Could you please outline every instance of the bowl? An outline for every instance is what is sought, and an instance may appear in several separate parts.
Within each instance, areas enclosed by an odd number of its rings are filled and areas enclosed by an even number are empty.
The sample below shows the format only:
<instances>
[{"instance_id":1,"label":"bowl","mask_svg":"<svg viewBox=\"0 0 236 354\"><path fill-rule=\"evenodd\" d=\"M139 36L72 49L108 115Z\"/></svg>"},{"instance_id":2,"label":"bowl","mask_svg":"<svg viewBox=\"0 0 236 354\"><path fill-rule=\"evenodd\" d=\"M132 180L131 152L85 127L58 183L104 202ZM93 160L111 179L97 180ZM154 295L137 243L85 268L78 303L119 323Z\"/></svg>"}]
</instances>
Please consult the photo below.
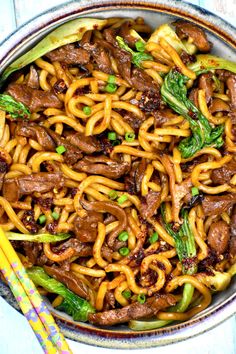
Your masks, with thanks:
<instances>
[{"instance_id":1,"label":"bowl","mask_svg":"<svg viewBox=\"0 0 236 354\"><path fill-rule=\"evenodd\" d=\"M189 20L205 29L210 40L214 45L213 53L231 60L235 60L236 48L236 30L223 20L202 8L178 1L162 0L145 0L141 1L133 0L89 0L73 1L54 8L36 17L22 26L14 32L1 44L0 67L0 73L15 59L28 50L50 31L59 25L80 16L105 18L114 16L127 17L144 17L145 21L154 28L163 23L172 22L177 19L185 19ZM142 332L133 332L125 326L119 326L114 328L102 329L87 324L75 322L68 316L51 309L65 336L76 341L101 347L127 349L156 347L184 340L207 331L224 321L235 313L236 305L236 279L234 279L228 289L214 296L212 303L209 307L190 320L161 329ZM6 285L0 282L0 294L14 307L19 309Z\"/></svg>"}]
</instances>

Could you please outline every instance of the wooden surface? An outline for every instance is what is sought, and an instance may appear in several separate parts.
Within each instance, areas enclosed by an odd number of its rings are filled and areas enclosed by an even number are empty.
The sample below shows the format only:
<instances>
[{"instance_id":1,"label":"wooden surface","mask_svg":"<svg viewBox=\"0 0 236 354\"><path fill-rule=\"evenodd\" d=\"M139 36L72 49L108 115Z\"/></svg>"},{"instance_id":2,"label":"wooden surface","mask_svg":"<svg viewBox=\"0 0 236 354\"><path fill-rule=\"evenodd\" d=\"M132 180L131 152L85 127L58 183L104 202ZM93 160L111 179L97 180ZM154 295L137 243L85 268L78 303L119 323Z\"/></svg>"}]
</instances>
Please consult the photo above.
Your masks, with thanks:
<instances>
[{"instance_id":1,"label":"wooden surface","mask_svg":"<svg viewBox=\"0 0 236 354\"><path fill-rule=\"evenodd\" d=\"M231 318L223 324L208 332L193 339L166 347L143 350L133 350L132 353L137 354L168 354L172 353L177 354L184 354L188 353L195 354L236 354L236 333L235 318ZM7 303L0 298L0 354L43 354L25 318L11 308ZM52 7L65 2L65 0L0 0L0 41L20 25L38 14ZM236 0L192 0L187 2L201 6L222 17L236 27ZM128 354L128 351L124 350L120 351L93 347L69 341L74 354L80 353L81 354L87 353L92 354Z\"/></svg>"}]
</instances>

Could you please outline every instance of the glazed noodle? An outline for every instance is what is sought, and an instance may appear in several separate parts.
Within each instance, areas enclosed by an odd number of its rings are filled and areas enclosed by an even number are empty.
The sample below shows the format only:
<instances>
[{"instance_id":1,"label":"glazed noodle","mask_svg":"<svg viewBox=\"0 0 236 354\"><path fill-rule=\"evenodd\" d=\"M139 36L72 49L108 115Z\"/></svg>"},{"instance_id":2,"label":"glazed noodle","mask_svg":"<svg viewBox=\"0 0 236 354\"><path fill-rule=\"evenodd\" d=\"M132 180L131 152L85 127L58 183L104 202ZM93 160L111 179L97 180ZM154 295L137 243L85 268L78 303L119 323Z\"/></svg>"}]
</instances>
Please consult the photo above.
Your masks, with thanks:
<instances>
[{"instance_id":1,"label":"glazed noodle","mask_svg":"<svg viewBox=\"0 0 236 354\"><path fill-rule=\"evenodd\" d=\"M87 20L81 22L82 33L79 41L50 50L29 65L11 75L2 92L0 103L0 188L0 222L40 291L52 301L53 306L73 316L75 320L87 321L104 327L126 322L134 330L154 329L178 321L186 321L209 306L213 294L226 288L235 272L236 238L236 163L235 159L236 89L236 64L220 58L210 56L211 46L204 32L195 25L184 21L162 25L153 32L142 18L132 19L111 18L95 25L85 32Z\"/></svg>"}]
</instances>

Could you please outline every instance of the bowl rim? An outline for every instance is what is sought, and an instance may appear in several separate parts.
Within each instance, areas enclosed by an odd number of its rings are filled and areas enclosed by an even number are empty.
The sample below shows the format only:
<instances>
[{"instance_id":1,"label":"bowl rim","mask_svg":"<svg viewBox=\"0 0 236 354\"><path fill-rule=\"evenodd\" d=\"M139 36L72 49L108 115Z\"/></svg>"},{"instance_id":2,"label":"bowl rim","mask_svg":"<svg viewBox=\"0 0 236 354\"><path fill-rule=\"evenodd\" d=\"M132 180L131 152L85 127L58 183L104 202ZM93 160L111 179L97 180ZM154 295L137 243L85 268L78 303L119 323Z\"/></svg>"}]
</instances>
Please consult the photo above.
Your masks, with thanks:
<instances>
[{"instance_id":1,"label":"bowl rim","mask_svg":"<svg viewBox=\"0 0 236 354\"><path fill-rule=\"evenodd\" d=\"M144 9L183 17L204 27L233 48L236 48L235 28L218 16L196 5L181 1L171 0L145 0L141 1L135 0L94 0L89 0L89 6L87 0L82 0L78 1L70 1L52 8L38 15L31 19L11 33L5 40L1 42L0 67L1 71L17 56L17 52L24 46L36 39L40 34L82 14L92 14L97 11L104 10L109 10L116 8ZM118 331L103 330L98 328L92 328L82 324L75 326L61 317L60 315L56 314L57 321L61 327L63 332L67 337L87 344L111 348L121 348L125 349L146 348L174 343L180 341L193 337L213 328L235 314L236 293L215 308L209 311L205 310L203 314L200 318L189 320L185 322L158 330L152 330L144 332L129 332L122 334ZM146 343L143 340L148 339Z\"/></svg>"}]
</instances>

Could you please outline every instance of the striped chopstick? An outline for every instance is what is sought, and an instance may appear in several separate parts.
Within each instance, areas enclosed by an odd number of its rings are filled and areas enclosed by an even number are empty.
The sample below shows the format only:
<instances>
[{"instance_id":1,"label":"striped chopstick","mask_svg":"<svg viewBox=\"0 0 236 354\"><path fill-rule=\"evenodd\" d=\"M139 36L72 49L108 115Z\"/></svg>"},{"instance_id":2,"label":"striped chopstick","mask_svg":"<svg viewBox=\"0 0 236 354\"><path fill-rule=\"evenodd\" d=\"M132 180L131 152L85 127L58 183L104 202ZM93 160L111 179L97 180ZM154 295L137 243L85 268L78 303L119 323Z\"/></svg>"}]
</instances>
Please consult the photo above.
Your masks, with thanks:
<instances>
[{"instance_id":1,"label":"striped chopstick","mask_svg":"<svg viewBox=\"0 0 236 354\"><path fill-rule=\"evenodd\" d=\"M28 276L25 269L16 253L0 226L0 270L10 287L26 318L31 326L45 353L50 354L58 353L65 354L72 354L72 353L63 335L55 322L46 305L30 278Z\"/></svg>"}]
</instances>

